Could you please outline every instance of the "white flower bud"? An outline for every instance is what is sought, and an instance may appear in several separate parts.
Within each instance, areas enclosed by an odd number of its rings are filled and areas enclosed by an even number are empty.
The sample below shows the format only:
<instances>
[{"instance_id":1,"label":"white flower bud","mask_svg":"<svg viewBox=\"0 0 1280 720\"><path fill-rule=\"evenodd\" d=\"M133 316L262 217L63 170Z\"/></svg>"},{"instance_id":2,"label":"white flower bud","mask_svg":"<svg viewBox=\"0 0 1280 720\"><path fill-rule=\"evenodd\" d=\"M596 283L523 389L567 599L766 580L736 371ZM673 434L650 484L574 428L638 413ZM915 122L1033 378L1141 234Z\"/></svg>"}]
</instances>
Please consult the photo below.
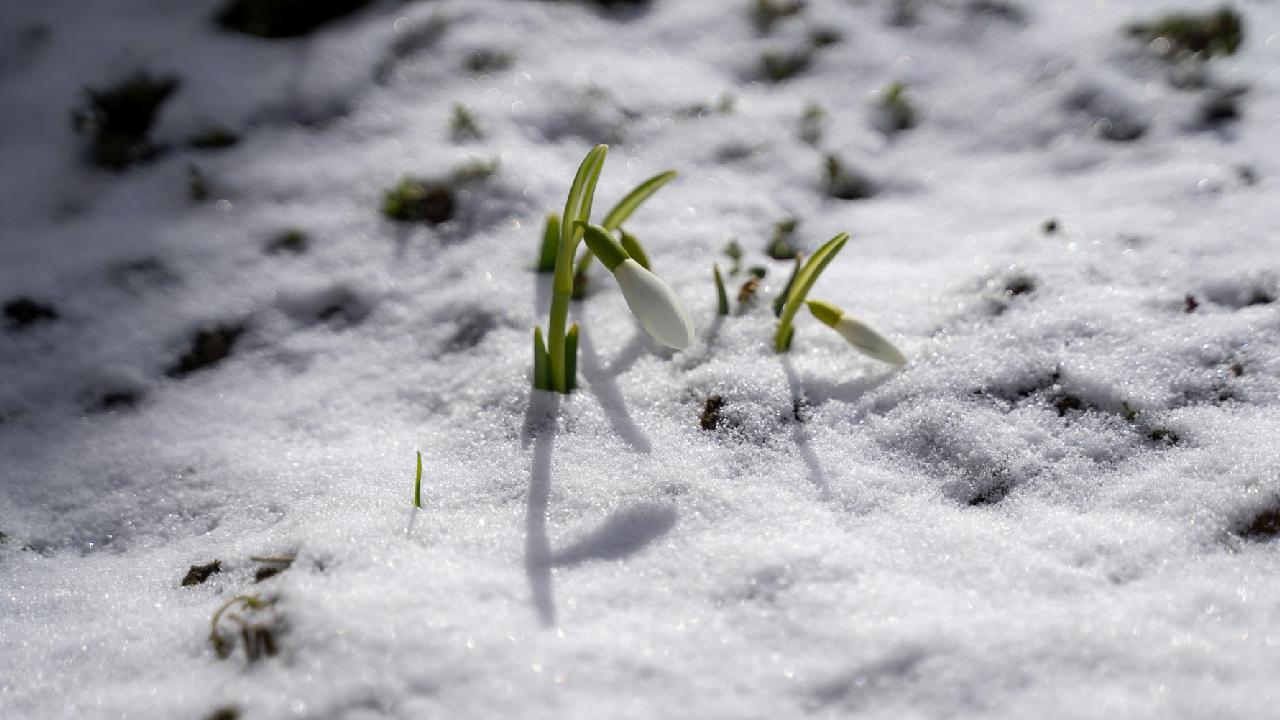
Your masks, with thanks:
<instances>
[{"instance_id":1,"label":"white flower bud","mask_svg":"<svg viewBox=\"0 0 1280 720\"><path fill-rule=\"evenodd\" d=\"M899 366L907 364L907 359L898 348L872 328L841 309L826 302L813 300L806 302L811 312L818 320L831 327L857 349L874 358L893 365Z\"/></svg>"},{"instance_id":2,"label":"white flower bud","mask_svg":"<svg viewBox=\"0 0 1280 720\"><path fill-rule=\"evenodd\" d=\"M833 328L852 345L862 352L874 358L893 365L900 366L907 364L907 360L901 351L876 331L848 313L842 315Z\"/></svg>"},{"instance_id":3,"label":"white flower bud","mask_svg":"<svg viewBox=\"0 0 1280 720\"><path fill-rule=\"evenodd\" d=\"M693 326L677 295L655 275L644 268L633 259L627 259L617 265L613 272L629 308L649 335L662 344L677 350L687 348L695 339Z\"/></svg>"}]
</instances>

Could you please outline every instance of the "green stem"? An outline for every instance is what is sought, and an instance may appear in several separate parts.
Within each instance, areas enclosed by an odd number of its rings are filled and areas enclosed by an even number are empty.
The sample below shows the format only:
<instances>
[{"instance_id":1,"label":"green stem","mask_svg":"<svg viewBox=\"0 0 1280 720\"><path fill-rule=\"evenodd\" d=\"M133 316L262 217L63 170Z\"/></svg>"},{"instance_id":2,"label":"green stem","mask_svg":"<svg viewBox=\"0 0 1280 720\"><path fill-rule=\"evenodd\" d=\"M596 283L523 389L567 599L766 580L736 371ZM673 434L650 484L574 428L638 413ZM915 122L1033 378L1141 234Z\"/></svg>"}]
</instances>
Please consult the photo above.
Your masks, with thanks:
<instances>
[{"instance_id":1,"label":"green stem","mask_svg":"<svg viewBox=\"0 0 1280 720\"><path fill-rule=\"evenodd\" d=\"M421 452L417 452L417 464L415 480L414 495L414 505L417 509L422 507L421 496L422 462L422 456Z\"/></svg>"},{"instance_id":2,"label":"green stem","mask_svg":"<svg viewBox=\"0 0 1280 720\"><path fill-rule=\"evenodd\" d=\"M566 343L567 317L573 292L574 256L582 231L575 225L574 220L588 221L595 187L607 150L607 145L597 145L583 160L570 191L561 220L561 240L556 262L547 338L553 389L558 392L567 394L569 390L566 363Z\"/></svg>"}]
</instances>

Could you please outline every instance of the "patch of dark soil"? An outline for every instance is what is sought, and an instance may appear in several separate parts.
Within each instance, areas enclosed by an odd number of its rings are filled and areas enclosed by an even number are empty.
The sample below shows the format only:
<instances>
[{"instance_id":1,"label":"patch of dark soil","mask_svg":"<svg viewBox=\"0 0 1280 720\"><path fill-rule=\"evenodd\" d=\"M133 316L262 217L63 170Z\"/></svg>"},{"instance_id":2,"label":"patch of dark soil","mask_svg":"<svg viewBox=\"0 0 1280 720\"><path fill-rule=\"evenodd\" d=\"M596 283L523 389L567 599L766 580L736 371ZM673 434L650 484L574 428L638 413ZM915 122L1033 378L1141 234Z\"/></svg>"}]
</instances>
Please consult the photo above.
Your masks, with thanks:
<instances>
[{"instance_id":1,"label":"patch of dark soil","mask_svg":"<svg viewBox=\"0 0 1280 720\"><path fill-rule=\"evenodd\" d=\"M59 314L52 306L43 304L24 296L20 296L11 299L5 303L3 310L9 329L17 331L25 329L42 322L51 322L59 319Z\"/></svg>"},{"instance_id":2,"label":"patch of dark soil","mask_svg":"<svg viewBox=\"0 0 1280 720\"><path fill-rule=\"evenodd\" d=\"M175 378L183 378L195 372L214 366L230 356L238 340L245 332L247 328L241 324L227 324L207 327L199 329L192 339L188 350L167 372L167 376Z\"/></svg>"},{"instance_id":3,"label":"patch of dark soil","mask_svg":"<svg viewBox=\"0 0 1280 720\"><path fill-rule=\"evenodd\" d=\"M204 565L192 565L184 577L181 582L181 586L186 587L202 584L210 578L213 574L221 572L221 561L216 559Z\"/></svg>"}]
</instances>

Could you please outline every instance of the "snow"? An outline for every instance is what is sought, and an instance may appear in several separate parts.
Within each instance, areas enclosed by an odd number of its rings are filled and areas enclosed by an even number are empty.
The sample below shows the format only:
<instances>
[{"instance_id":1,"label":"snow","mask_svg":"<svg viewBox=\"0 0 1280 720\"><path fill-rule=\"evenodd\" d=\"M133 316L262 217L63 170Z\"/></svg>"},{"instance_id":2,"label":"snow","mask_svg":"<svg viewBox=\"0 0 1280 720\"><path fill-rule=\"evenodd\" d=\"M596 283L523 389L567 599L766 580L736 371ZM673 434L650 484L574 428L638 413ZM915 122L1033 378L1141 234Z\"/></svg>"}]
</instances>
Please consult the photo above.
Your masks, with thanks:
<instances>
[{"instance_id":1,"label":"snow","mask_svg":"<svg viewBox=\"0 0 1280 720\"><path fill-rule=\"evenodd\" d=\"M0 304L22 296L53 308L59 317L0 333L0 718L202 718L231 707L243 718L588 717L1272 717L1280 703L1280 541L1247 527L1280 500L1280 245L1274 235L1280 83L1280 6L1244 1L1245 46L1187 78L1122 33L1126 23L1174 8L1146 2L1021 3L1023 19L972 12L970 2L918 2L916 25L892 25L895 3L815 1L762 36L743 2L674 2L606 12L584 3L481 0L374 4L298 39L262 40L217 29L212 2L57 0L0 7ZM597 216L637 182L670 167L681 173L626 223L691 313L699 341L676 353L646 338L600 265L581 304L580 391L565 399L529 391L532 327L546 321L550 278L532 273L545 214L562 206L577 163L596 142L611 144L597 196ZM804 312L790 354L773 353L771 302L791 268L762 252L776 222L792 215L806 250L845 230L852 237L812 292L883 331L912 361L899 371L864 357ZM151 134L163 155L118 174L91 168L67 120L84 86L110 86L140 69L181 79ZM407 174L442 179L461 163L498 159L495 176L460 190L456 218L440 226L395 223L378 214L383 192ZM209 641L209 617L228 599L247 592L275 600L249 620L276 624L275 657L218 659ZM710 269L732 237L768 272L752 310L718 319ZM843 34L792 80L762 81L759 52L800 47L819 26ZM170 373L200 328L243 327L226 360L179 378ZM874 181L874 197L844 202L822 192L827 152ZM874 102L897 79L919 114L916 128L886 137ZM229 126L242 140L226 151L190 151L183 140L213 125ZM1240 120L1205 123L1202 103L1240 84ZM470 107L486 137L455 145L447 126L455 103ZM471 74L462 59L485 47L511 53L511 68ZM311 238L305 253L264 253L274 235L295 227ZM811 101L826 110L816 147L800 139L800 116ZM297 555L289 570L255 584L255 556ZM214 197L197 205L186 196L190 162L208 177ZM220 559L224 568L201 585L179 586L189 566ZM414 450L425 453L424 508L411 508ZM698 424L709 395L724 400L714 431ZM137 404L99 407L109 393L132 393Z\"/></svg>"}]
</instances>

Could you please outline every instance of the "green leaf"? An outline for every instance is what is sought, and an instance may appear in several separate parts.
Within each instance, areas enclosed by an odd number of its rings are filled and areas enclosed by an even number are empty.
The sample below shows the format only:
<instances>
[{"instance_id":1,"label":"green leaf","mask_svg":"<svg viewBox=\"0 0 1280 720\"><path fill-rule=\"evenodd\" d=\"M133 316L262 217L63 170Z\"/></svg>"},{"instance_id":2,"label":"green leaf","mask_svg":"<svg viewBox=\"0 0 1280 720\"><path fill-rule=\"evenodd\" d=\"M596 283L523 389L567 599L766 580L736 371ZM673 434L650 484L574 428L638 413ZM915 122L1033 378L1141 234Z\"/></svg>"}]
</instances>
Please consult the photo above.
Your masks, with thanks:
<instances>
[{"instance_id":1,"label":"green leaf","mask_svg":"<svg viewBox=\"0 0 1280 720\"><path fill-rule=\"evenodd\" d=\"M775 336L775 351L786 352L790 346L793 332L792 323L795 315L811 288L825 268L845 244L849 237L847 233L840 233L822 246L813 254L796 275L787 293L787 297Z\"/></svg>"},{"instance_id":2,"label":"green leaf","mask_svg":"<svg viewBox=\"0 0 1280 720\"><path fill-rule=\"evenodd\" d=\"M592 206L594 193L607 151L607 145L598 145L587 154L579 168L570 189L564 212L561 217L561 244L572 245L581 235L581 231L574 228L574 221L588 222Z\"/></svg>"},{"instance_id":3,"label":"green leaf","mask_svg":"<svg viewBox=\"0 0 1280 720\"><path fill-rule=\"evenodd\" d=\"M601 225L610 231L618 228L633 214L635 210L664 185L677 176L677 171L669 170L643 181L619 201L609 212Z\"/></svg>"},{"instance_id":4,"label":"green leaf","mask_svg":"<svg viewBox=\"0 0 1280 720\"><path fill-rule=\"evenodd\" d=\"M721 273L718 264L713 264L713 273L717 295L717 311L718 315L725 316L729 315L729 304L726 291Z\"/></svg>"},{"instance_id":5,"label":"green leaf","mask_svg":"<svg viewBox=\"0 0 1280 720\"><path fill-rule=\"evenodd\" d=\"M414 505L417 509L422 507L421 496L422 462L422 456L421 452L417 452L417 463L414 494Z\"/></svg>"},{"instance_id":6,"label":"green leaf","mask_svg":"<svg viewBox=\"0 0 1280 720\"><path fill-rule=\"evenodd\" d=\"M549 273L554 272L557 254L560 242L561 233L559 216L554 213L549 213L547 218L544 230L544 235L536 268L538 273Z\"/></svg>"},{"instance_id":7,"label":"green leaf","mask_svg":"<svg viewBox=\"0 0 1280 720\"><path fill-rule=\"evenodd\" d=\"M534 330L534 354L533 387L540 390L551 390L552 388L549 356L540 326Z\"/></svg>"}]
</instances>

